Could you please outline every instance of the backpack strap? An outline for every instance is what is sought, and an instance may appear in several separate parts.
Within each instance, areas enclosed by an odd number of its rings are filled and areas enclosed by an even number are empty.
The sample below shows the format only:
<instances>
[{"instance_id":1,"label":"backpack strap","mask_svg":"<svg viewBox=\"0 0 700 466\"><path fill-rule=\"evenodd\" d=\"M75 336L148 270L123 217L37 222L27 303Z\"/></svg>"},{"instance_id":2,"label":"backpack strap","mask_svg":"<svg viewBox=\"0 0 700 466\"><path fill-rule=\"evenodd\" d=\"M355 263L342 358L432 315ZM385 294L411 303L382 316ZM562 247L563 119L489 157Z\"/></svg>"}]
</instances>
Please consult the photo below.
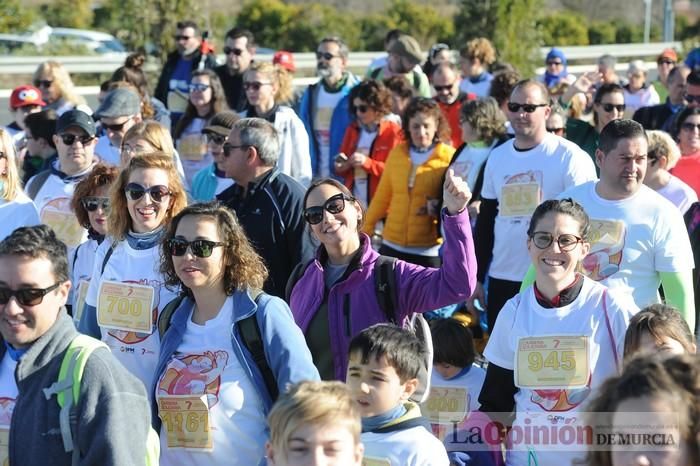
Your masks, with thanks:
<instances>
[{"instance_id":1,"label":"backpack strap","mask_svg":"<svg viewBox=\"0 0 700 466\"><path fill-rule=\"evenodd\" d=\"M375 291L379 305L386 317L389 323L398 324L396 317L398 309L398 303L396 293L396 283L395 270L396 258L388 256L380 255L374 265Z\"/></svg>"},{"instance_id":2,"label":"backpack strap","mask_svg":"<svg viewBox=\"0 0 700 466\"><path fill-rule=\"evenodd\" d=\"M103 262L101 266L101 271L100 275L102 275L103 274L107 264L117 244L116 240L114 243L113 241L105 255Z\"/></svg>"},{"instance_id":3,"label":"backpack strap","mask_svg":"<svg viewBox=\"0 0 700 466\"><path fill-rule=\"evenodd\" d=\"M415 70L415 66L412 72L412 77L413 81L412 85L415 90L420 90L420 87L421 81L419 73Z\"/></svg>"},{"instance_id":4,"label":"backpack strap","mask_svg":"<svg viewBox=\"0 0 700 466\"><path fill-rule=\"evenodd\" d=\"M184 294L180 294L170 301L163 309L160 313L157 322L159 336L161 340L166 332L170 326L172 317L176 309L179 307L185 296Z\"/></svg>"},{"instance_id":5,"label":"backpack strap","mask_svg":"<svg viewBox=\"0 0 700 466\"><path fill-rule=\"evenodd\" d=\"M238 322L241 338L245 347L250 353L263 378L266 387L273 402L278 398L279 392L276 379L269 365L265 355L265 350L263 341L259 326L257 321L256 314L254 314ZM250 290L250 294L257 306L261 306L264 294L261 290Z\"/></svg>"},{"instance_id":6,"label":"backpack strap","mask_svg":"<svg viewBox=\"0 0 700 466\"><path fill-rule=\"evenodd\" d=\"M26 194L33 200L35 200L36 196L48 179L51 174L51 170L48 169L36 174L31 184L27 185Z\"/></svg>"},{"instance_id":7,"label":"backpack strap","mask_svg":"<svg viewBox=\"0 0 700 466\"><path fill-rule=\"evenodd\" d=\"M371 79L375 79L376 80L378 78L382 71L382 67L378 67L371 71L370 76Z\"/></svg>"}]
</instances>

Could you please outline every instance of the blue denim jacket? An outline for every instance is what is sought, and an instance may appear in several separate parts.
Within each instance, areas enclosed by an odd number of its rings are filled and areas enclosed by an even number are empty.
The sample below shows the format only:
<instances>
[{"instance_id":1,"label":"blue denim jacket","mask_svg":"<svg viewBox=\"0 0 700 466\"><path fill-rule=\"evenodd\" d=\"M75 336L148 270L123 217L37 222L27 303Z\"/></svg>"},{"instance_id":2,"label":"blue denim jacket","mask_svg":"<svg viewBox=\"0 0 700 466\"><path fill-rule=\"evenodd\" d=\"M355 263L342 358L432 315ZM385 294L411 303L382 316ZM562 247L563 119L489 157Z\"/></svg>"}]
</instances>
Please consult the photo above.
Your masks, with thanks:
<instances>
[{"instance_id":1,"label":"blue denim jacket","mask_svg":"<svg viewBox=\"0 0 700 466\"><path fill-rule=\"evenodd\" d=\"M307 380L321 380L300 328L294 322L290 309L282 299L265 294L261 295L257 305L248 292L236 291L233 295L233 314L231 326L232 345L239 362L254 384L263 403L264 415L268 413L273 403L265 385L264 380L250 353L243 344L237 323L251 315L255 314L265 349L265 354L270 368L276 379L279 392L284 394L289 384ZM170 326L161 340L160 354L156 372L155 383L159 380L183 339L188 319L191 317L195 303L191 298L185 298L173 314ZM156 386L152 386L150 391L154 428L160 433L160 420L157 414Z\"/></svg>"}]
</instances>

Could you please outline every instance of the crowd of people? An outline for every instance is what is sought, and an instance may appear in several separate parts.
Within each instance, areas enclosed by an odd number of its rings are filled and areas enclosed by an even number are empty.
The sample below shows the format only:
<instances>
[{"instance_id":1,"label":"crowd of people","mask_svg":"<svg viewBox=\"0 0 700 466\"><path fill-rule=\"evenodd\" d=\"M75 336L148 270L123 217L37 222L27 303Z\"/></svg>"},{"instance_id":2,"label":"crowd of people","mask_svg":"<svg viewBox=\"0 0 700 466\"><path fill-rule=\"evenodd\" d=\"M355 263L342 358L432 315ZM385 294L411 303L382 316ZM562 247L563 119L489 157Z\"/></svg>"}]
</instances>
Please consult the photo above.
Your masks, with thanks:
<instances>
[{"instance_id":1,"label":"crowd of people","mask_svg":"<svg viewBox=\"0 0 700 466\"><path fill-rule=\"evenodd\" d=\"M498 59L490 40L476 37L457 51L440 42L424 54L416 38L396 29L386 34L386 56L372 62L363 78L348 68L349 49L340 36L321 39L316 51L318 81L302 90L292 87L293 54L280 50L269 64L256 54L254 33L240 26L225 34L225 63L218 64L193 21L181 21L153 94L143 71L144 56L134 53L102 86L95 110L77 93L64 66L52 60L38 67L31 83L14 88L9 100L14 121L0 131L0 463L18 465L458 465L700 465L700 361L695 357L700 290L695 264L700 258L700 67L691 52L684 64L672 48L658 54L658 80L650 83L644 61L630 62L626 80L615 73L615 57L602 55L596 69L577 77L568 71L565 53L555 47L546 55L544 75L526 76Z\"/></svg>"}]
</instances>

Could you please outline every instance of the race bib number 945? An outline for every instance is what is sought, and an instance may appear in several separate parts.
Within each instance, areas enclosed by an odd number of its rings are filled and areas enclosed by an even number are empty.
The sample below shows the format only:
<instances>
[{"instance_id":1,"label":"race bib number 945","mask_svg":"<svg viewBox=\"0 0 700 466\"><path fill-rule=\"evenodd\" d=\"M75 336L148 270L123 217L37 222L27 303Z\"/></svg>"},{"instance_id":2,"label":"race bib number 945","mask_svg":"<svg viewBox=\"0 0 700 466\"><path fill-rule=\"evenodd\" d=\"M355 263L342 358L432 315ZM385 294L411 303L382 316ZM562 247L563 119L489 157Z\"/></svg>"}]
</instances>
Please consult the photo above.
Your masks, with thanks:
<instances>
[{"instance_id":1,"label":"race bib number 945","mask_svg":"<svg viewBox=\"0 0 700 466\"><path fill-rule=\"evenodd\" d=\"M521 338L518 343L515 371L515 385L521 388L540 389L567 389L582 388L587 386L590 364L589 359L589 341L587 336L549 336L547 337L535 337Z\"/></svg>"}]
</instances>

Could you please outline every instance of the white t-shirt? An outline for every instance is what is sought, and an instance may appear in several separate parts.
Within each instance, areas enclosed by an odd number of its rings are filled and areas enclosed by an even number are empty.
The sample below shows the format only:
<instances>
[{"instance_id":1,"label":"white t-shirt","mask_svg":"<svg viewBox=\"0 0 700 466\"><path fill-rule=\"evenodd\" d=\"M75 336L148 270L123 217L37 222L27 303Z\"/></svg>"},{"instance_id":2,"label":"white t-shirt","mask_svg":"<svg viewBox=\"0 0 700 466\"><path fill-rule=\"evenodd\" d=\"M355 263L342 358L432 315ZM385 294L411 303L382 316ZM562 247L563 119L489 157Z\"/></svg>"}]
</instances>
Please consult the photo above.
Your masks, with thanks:
<instances>
[{"instance_id":1,"label":"white t-shirt","mask_svg":"<svg viewBox=\"0 0 700 466\"><path fill-rule=\"evenodd\" d=\"M363 464L375 464L383 466L446 466L450 464L444 445L424 427L416 426L408 429L384 433L365 432L361 434L361 440L365 447ZM366 462L374 459L376 463Z\"/></svg>"},{"instance_id":2,"label":"white t-shirt","mask_svg":"<svg viewBox=\"0 0 700 466\"><path fill-rule=\"evenodd\" d=\"M440 440L444 440L453 430L465 421L471 412L477 411L480 407L478 400L486 375L485 369L473 364L467 373L449 380L442 377L439 372L433 369L431 379L430 395L428 399L421 407L422 412L431 422L433 432Z\"/></svg>"},{"instance_id":3,"label":"white t-shirt","mask_svg":"<svg viewBox=\"0 0 700 466\"><path fill-rule=\"evenodd\" d=\"M335 109L339 102L345 95L341 92L329 93L325 89L322 83L319 82L319 88L318 97L316 101L316 107L313 111L314 119L314 132L313 136L318 144L318 163L319 171L318 176L323 177L327 177L331 175L329 162L330 140L330 128L332 116Z\"/></svg>"},{"instance_id":4,"label":"white t-shirt","mask_svg":"<svg viewBox=\"0 0 700 466\"><path fill-rule=\"evenodd\" d=\"M467 76L460 81L460 92L465 93L473 93L480 98L484 97L488 97L490 92L492 77L489 79L483 80L473 84Z\"/></svg>"},{"instance_id":5,"label":"white t-shirt","mask_svg":"<svg viewBox=\"0 0 700 466\"><path fill-rule=\"evenodd\" d=\"M494 145L489 146L475 147L467 145L459 153L450 168L454 170L454 174L466 180L471 191L473 192L479 172L486 161Z\"/></svg>"},{"instance_id":6,"label":"white t-shirt","mask_svg":"<svg viewBox=\"0 0 700 466\"><path fill-rule=\"evenodd\" d=\"M364 203L365 207L369 205L368 192L368 174L363 167L354 168L353 189L353 195ZM370 153L372 145L377 135L378 131L377 130L370 132L363 128L361 128L359 137L355 151L368 156ZM353 154L345 154L349 156Z\"/></svg>"},{"instance_id":7,"label":"white t-shirt","mask_svg":"<svg viewBox=\"0 0 700 466\"><path fill-rule=\"evenodd\" d=\"M108 309L105 305L104 309L98 308L98 295L101 283L107 280L116 282L149 286L153 290L152 321L150 332L138 332L105 328L101 327L101 339L111 348L114 355L128 370L142 381L145 387L151 387L158 360L160 343L156 325L159 313L176 295L177 290L166 288L163 277L158 270L160 262L160 247L157 245L149 249L137 250L131 248L126 240L117 243L105 267L103 275L101 271L105 255L115 240L108 236L98 248L94 260L94 266L85 303L96 308L99 316L101 311L107 315Z\"/></svg>"},{"instance_id":8,"label":"white t-shirt","mask_svg":"<svg viewBox=\"0 0 700 466\"><path fill-rule=\"evenodd\" d=\"M71 291L72 295L71 300L73 312L73 319L77 326L79 322L89 287L89 283L93 273L95 255L100 243L93 239L89 239L80 245L75 253L69 257L71 269L71 280L72 284Z\"/></svg>"},{"instance_id":9,"label":"white t-shirt","mask_svg":"<svg viewBox=\"0 0 700 466\"><path fill-rule=\"evenodd\" d=\"M210 465L257 465L263 458L267 427L261 400L252 382L248 377L236 355L231 342L232 298L228 297L216 318L208 321L203 325L195 324L190 314L183 339L159 380L156 389L156 398L171 395L205 395L208 402L210 425L213 449L208 451L168 447L167 425L164 421L161 428L161 466Z\"/></svg>"},{"instance_id":10,"label":"white t-shirt","mask_svg":"<svg viewBox=\"0 0 700 466\"><path fill-rule=\"evenodd\" d=\"M514 432L526 432L526 427L535 432L535 426L546 426L550 430L565 425L582 422L578 413L585 412L586 401L592 399L599 387L607 378L618 373L622 360L625 333L630 319L638 310L629 300L585 277L580 293L573 303L557 308L544 308L537 302L532 285L506 303L500 313L484 353L489 362L506 369L515 371L515 385L521 387L514 396L516 417L513 423ZM528 448L533 448L540 466L558 466L569 465L571 460L584 457L586 444L560 445L533 436L527 442L524 436L514 442L507 451L506 465L528 465ZM547 371L565 379L582 381L580 385L570 386L547 381L548 387L534 388L519 382L531 380L549 380ZM520 358L524 362L517 368ZM554 348L573 348L565 350Z\"/></svg>"},{"instance_id":11,"label":"white t-shirt","mask_svg":"<svg viewBox=\"0 0 700 466\"><path fill-rule=\"evenodd\" d=\"M14 200L8 201L0 198L0 219L3 219L0 223L0 241L8 236L17 228L25 226L33 226L41 223L37 209L32 200L25 194L19 190Z\"/></svg>"},{"instance_id":12,"label":"white t-shirt","mask_svg":"<svg viewBox=\"0 0 700 466\"><path fill-rule=\"evenodd\" d=\"M656 191L658 193L678 207L683 215L690 207L693 203L699 201L695 190L678 178L676 176L670 175L669 184Z\"/></svg>"},{"instance_id":13,"label":"white t-shirt","mask_svg":"<svg viewBox=\"0 0 700 466\"><path fill-rule=\"evenodd\" d=\"M191 122L185 129L176 143L176 147L185 173L185 178L187 186L191 185L192 179L196 173L213 162L213 158L208 149L206 135L202 133L202 129L206 126L207 120L200 118L194 118Z\"/></svg>"},{"instance_id":14,"label":"white t-shirt","mask_svg":"<svg viewBox=\"0 0 700 466\"><path fill-rule=\"evenodd\" d=\"M542 201L553 198L567 189L597 178L592 159L574 143L548 133L540 144L528 151L519 151L514 148L514 140L509 140L492 151L486 163L482 193L482 198L498 200L498 214L495 220L493 256L488 275L498 279L521 282L531 262L526 248L527 232L531 216L535 209Z\"/></svg>"},{"instance_id":15,"label":"white t-shirt","mask_svg":"<svg viewBox=\"0 0 700 466\"><path fill-rule=\"evenodd\" d=\"M596 182L589 182L560 194L559 198L571 197L583 206L591 220L591 230L589 236L591 250L582 263L584 272L588 277L614 289L620 289L632 294L635 302L640 308L659 301L658 288L660 284L659 272L677 272L693 269L694 263L689 238L680 211L667 200L644 184L634 196L623 200L611 201L601 198L595 190Z\"/></svg>"}]
</instances>

